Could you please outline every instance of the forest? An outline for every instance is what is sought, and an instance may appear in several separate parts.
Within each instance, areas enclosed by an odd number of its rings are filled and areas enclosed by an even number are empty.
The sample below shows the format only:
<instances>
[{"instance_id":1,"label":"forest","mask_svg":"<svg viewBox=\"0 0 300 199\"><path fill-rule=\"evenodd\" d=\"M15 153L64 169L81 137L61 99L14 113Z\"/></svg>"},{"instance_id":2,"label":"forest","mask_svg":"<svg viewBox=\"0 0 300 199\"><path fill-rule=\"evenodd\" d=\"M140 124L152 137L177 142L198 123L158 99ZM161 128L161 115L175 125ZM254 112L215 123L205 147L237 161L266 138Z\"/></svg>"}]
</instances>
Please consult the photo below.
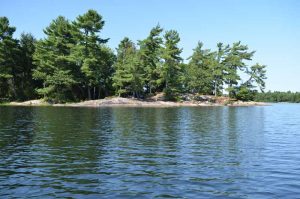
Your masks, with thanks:
<instances>
[{"instance_id":1,"label":"forest","mask_svg":"<svg viewBox=\"0 0 300 199\"><path fill-rule=\"evenodd\" d=\"M181 93L186 93L221 96L226 95L234 99L245 100L263 99L263 94L255 95L265 90L266 66L258 63L250 64L256 51L250 51L248 47L239 41L232 44L217 43L215 50L205 49L202 41L196 44L192 54L186 61L181 55L183 49L179 46L180 38L179 33L175 30L164 30L159 24L152 28L146 38L133 42L130 38L126 37L121 41L116 49L111 49L108 45L109 38L101 38L101 32L106 24L103 18L96 10L89 10L72 21L62 16L58 16L43 30L45 35L43 39L37 39L30 33L22 33L18 39L13 36L16 28L10 25L8 17L0 17L0 101L22 101L41 98L54 102L69 102L104 98L113 95L125 97L145 98L159 92L163 92L168 100L178 100Z\"/></svg>"},{"instance_id":2,"label":"forest","mask_svg":"<svg viewBox=\"0 0 300 199\"><path fill-rule=\"evenodd\" d=\"M266 102L285 102L300 103L300 92L293 92L289 91L287 92L273 91L275 92L267 91L269 92L261 93L257 93L255 96L255 101Z\"/></svg>"}]
</instances>

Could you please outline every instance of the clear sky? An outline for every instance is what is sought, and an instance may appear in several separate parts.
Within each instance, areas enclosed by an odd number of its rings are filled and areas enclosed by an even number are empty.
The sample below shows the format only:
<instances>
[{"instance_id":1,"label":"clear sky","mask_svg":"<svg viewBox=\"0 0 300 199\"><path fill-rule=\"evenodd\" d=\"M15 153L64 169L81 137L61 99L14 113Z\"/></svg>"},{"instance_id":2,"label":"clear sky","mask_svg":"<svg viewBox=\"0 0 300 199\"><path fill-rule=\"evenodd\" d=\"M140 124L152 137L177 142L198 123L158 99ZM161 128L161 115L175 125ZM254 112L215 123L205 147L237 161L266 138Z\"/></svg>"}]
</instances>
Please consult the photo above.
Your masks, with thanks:
<instances>
[{"instance_id":1,"label":"clear sky","mask_svg":"<svg viewBox=\"0 0 300 199\"><path fill-rule=\"evenodd\" d=\"M252 64L256 62L267 65L267 90L292 91L300 91L300 0L202 0L106 0L0 0L0 16L5 16L9 18L11 25L16 26L17 30L15 36L19 38L20 32L30 32L37 38L44 38L43 29L60 14L73 21L79 14L83 14L89 9L96 9L102 16L106 22L101 36L110 38L108 45L115 49L122 38L127 36L134 41L145 38L152 27L159 23L164 29L174 29L179 32L181 39L180 45L183 49L182 57L186 58L190 56L198 41L204 42L205 47L214 49L217 42L232 43L239 40L248 45L251 50L257 50Z\"/></svg>"}]
</instances>

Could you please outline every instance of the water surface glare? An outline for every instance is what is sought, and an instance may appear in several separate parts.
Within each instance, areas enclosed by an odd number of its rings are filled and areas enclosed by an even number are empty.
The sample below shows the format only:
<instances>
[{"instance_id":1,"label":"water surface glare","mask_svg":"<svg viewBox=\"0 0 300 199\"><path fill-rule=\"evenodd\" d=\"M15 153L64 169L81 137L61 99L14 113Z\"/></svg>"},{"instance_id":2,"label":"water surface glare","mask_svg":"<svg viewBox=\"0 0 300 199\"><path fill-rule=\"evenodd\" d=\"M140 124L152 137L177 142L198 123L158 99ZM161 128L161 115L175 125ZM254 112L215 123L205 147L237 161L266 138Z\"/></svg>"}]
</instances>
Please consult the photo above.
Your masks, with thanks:
<instances>
[{"instance_id":1,"label":"water surface glare","mask_svg":"<svg viewBox=\"0 0 300 199\"><path fill-rule=\"evenodd\" d=\"M0 198L168 198L300 198L300 104L274 104L273 106L259 107L206 107L154 108L78 108L56 107L0 107Z\"/></svg>"}]
</instances>

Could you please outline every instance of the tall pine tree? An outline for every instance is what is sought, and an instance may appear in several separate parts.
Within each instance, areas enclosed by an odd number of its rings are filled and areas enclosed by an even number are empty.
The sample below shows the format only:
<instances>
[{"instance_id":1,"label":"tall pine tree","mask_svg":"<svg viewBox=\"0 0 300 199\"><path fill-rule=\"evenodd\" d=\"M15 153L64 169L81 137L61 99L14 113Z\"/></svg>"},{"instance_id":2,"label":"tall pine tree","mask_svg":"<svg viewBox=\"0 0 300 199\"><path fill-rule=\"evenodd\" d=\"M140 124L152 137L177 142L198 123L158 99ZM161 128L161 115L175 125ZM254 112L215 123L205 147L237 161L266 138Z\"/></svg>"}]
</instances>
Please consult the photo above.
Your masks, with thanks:
<instances>
[{"instance_id":1,"label":"tall pine tree","mask_svg":"<svg viewBox=\"0 0 300 199\"><path fill-rule=\"evenodd\" d=\"M217 44L217 51L213 54L215 54L215 58L213 62L211 64L211 68L213 80L213 94L216 96L222 93L223 86L224 82L224 67L225 69L224 62L226 57L230 49L229 45L224 46L224 44L220 42L220 43Z\"/></svg>"},{"instance_id":2,"label":"tall pine tree","mask_svg":"<svg viewBox=\"0 0 300 199\"><path fill-rule=\"evenodd\" d=\"M39 82L34 80L32 77L32 72L36 67L33 62L33 55L35 51L35 48L36 40L32 34L28 33L22 33L20 39L20 62L21 70L19 75L20 83L19 89L20 91L19 97L21 100L25 100L32 99L36 97L37 97L35 92L34 91L35 88L40 86Z\"/></svg>"},{"instance_id":3,"label":"tall pine tree","mask_svg":"<svg viewBox=\"0 0 300 199\"><path fill-rule=\"evenodd\" d=\"M246 69L246 65L245 61L247 60L251 60L255 52L254 51L250 52L248 52L248 46L240 44L242 43L240 42L235 42L230 49L226 58L224 61L225 79L226 84L228 85L227 90L229 94L230 97L235 97L236 91L236 87L241 79L240 74L239 76L239 71L245 71Z\"/></svg>"},{"instance_id":4,"label":"tall pine tree","mask_svg":"<svg viewBox=\"0 0 300 199\"><path fill-rule=\"evenodd\" d=\"M159 78L159 67L161 67L161 55L162 45L163 41L160 35L163 30L158 24L156 27L152 28L148 37L138 43L140 47L139 54L141 63L144 68L145 72L145 80L146 92L151 94L156 91L159 86L158 82Z\"/></svg>"},{"instance_id":5,"label":"tall pine tree","mask_svg":"<svg viewBox=\"0 0 300 199\"><path fill-rule=\"evenodd\" d=\"M186 81L187 91L192 93L211 94L213 89L212 78L211 64L213 64L214 58L213 53L212 53L207 49L203 49L203 43L199 42L193 53L191 57L188 58L189 62L186 68Z\"/></svg>"},{"instance_id":6,"label":"tall pine tree","mask_svg":"<svg viewBox=\"0 0 300 199\"><path fill-rule=\"evenodd\" d=\"M116 90L116 92L119 96L124 95L126 96L131 95L135 97L141 97L143 90L145 80L144 75L144 70L140 63L138 52L135 45L129 38L125 37L120 43L117 52L117 60L115 64L115 73L113 77L113 85Z\"/></svg>"},{"instance_id":7,"label":"tall pine tree","mask_svg":"<svg viewBox=\"0 0 300 199\"><path fill-rule=\"evenodd\" d=\"M10 26L8 18L4 17L0 17L0 98L17 99L18 95L17 82L17 76L20 69L19 62L19 58L20 52L17 40L13 38L13 34L17 28Z\"/></svg>"},{"instance_id":8,"label":"tall pine tree","mask_svg":"<svg viewBox=\"0 0 300 199\"><path fill-rule=\"evenodd\" d=\"M101 15L96 12L98 11L92 10L88 10L88 12L82 15L78 16L74 24L79 31L79 33L77 36L77 41L79 41L75 51L77 61L80 65L81 71L83 75L83 83L86 89L88 99L94 98L93 99L97 98L96 93L96 89L104 87L98 76L102 73L102 65L100 64L102 57L102 44L104 44L109 40L100 38L99 34L103 27L105 23ZM100 90L97 92L100 93Z\"/></svg>"},{"instance_id":9,"label":"tall pine tree","mask_svg":"<svg viewBox=\"0 0 300 199\"><path fill-rule=\"evenodd\" d=\"M183 75L182 71L183 71L181 66L182 59L180 55L182 51L183 50L178 47L178 43L180 42L180 38L178 32L174 30L170 30L165 33L164 37L165 41L162 56L164 62L161 71L161 82L163 82L165 86L164 91L167 99L174 99L178 93L182 88L181 79Z\"/></svg>"},{"instance_id":10,"label":"tall pine tree","mask_svg":"<svg viewBox=\"0 0 300 199\"><path fill-rule=\"evenodd\" d=\"M46 38L37 42L36 49L34 55L35 63L37 67L34 71L33 76L34 78L43 82L43 88L38 89L38 93L49 99L60 102L74 100L74 96L72 92L72 88L77 84L74 74L76 74L77 68L76 62L71 55L74 45L76 45L76 41L74 35L75 30L74 27L68 20L61 16L58 17L58 18L52 21L52 22L44 31Z\"/></svg>"}]
</instances>

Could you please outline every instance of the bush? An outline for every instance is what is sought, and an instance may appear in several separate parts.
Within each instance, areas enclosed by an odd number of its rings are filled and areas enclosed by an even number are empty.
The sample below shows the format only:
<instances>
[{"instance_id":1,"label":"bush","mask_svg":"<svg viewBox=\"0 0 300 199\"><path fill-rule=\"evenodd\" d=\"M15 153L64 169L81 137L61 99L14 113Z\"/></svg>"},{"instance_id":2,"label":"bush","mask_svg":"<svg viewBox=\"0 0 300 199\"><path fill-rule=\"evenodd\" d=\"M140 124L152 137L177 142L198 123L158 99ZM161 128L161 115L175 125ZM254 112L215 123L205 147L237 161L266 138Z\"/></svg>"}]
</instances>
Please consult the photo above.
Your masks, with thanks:
<instances>
[{"instance_id":1,"label":"bush","mask_svg":"<svg viewBox=\"0 0 300 199\"><path fill-rule=\"evenodd\" d=\"M243 86L241 87L240 87L236 94L236 98L237 100L246 101L253 101L255 97L255 95L257 91L250 90L250 89L244 86Z\"/></svg>"}]
</instances>

